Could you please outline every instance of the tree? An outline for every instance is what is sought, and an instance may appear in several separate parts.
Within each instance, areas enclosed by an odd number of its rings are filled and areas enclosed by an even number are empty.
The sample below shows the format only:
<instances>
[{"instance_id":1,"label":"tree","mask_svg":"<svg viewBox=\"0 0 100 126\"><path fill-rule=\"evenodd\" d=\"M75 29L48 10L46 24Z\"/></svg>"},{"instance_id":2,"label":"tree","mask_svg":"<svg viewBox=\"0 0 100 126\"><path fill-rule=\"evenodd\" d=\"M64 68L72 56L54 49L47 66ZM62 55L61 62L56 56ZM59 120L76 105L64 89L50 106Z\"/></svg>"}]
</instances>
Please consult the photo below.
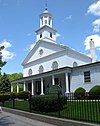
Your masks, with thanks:
<instances>
[{"instance_id":1,"label":"tree","mask_svg":"<svg viewBox=\"0 0 100 126\"><path fill-rule=\"evenodd\" d=\"M23 78L23 74L21 73L15 73L11 74L8 74L8 77L10 81L13 80L20 79L18 78ZM19 84L19 91L23 91L23 84ZM13 85L13 90L15 93L17 88L16 85Z\"/></svg>"},{"instance_id":2,"label":"tree","mask_svg":"<svg viewBox=\"0 0 100 126\"><path fill-rule=\"evenodd\" d=\"M10 82L8 77L6 73L4 73L1 78L0 88L0 92L4 92L5 94L5 92L9 93L10 91Z\"/></svg>"},{"instance_id":3,"label":"tree","mask_svg":"<svg viewBox=\"0 0 100 126\"><path fill-rule=\"evenodd\" d=\"M8 77L10 81L13 80L18 79L23 77L23 74L21 73L14 73L12 74L8 74Z\"/></svg>"},{"instance_id":4,"label":"tree","mask_svg":"<svg viewBox=\"0 0 100 126\"><path fill-rule=\"evenodd\" d=\"M6 47L2 46L0 48L0 73L1 75L1 71L2 67L7 63L4 61L2 61L2 50Z\"/></svg>"}]
</instances>

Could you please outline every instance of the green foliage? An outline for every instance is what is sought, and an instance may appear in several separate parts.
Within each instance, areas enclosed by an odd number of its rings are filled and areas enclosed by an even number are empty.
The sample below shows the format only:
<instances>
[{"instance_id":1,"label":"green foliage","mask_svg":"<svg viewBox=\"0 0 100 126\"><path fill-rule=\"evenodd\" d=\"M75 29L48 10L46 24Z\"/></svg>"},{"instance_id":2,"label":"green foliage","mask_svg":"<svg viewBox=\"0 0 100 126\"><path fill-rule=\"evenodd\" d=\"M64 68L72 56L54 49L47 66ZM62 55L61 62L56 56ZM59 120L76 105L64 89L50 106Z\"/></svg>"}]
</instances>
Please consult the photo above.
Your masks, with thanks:
<instances>
[{"instance_id":1,"label":"green foliage","mask_svg":"<svg viewBox=\"0 0 100 126\"><path fill-rule=\"evenodd\" d=\"M52 85L49 89L48 93L51 94L58 94L59 91L61 94L61 88L57 85Z\"/></svg>"},{"instance_id":2,"label":"green foliage","mask_svg":"<svg viewBox=\"0 0 100 126\"><path fill-rule=\"evenodd\" d=\"M8 74L8 77L10 81L13 80L15 80L23 77L23 74L21 73L14 73L12 74Z\"/></svg>"},{"instance_id":3,"label":"green foliage","mask_svg":"<svg viewBox=\"0 0 100 126\"><path fill-rule=\"evenodd\" d=\"M28 99L29 95L29 91L22 91L18 93L18 98L20 99L24 99L24 100Z\"/></svg>"},{"instance_id":4,"label":"green foliage","mask_svg":"<svg viewBox=\"0 0 100 126\"><path fill-rule=\"evenodd\" d=\"M99 97L100 99L100 86L98 85L94 86L94 87L90 89L89 94L90 94L90 98L98 98Z\"/></svg>"},{"instance_id":5,"label":"green foliage","mask_svg":"<svg viewBox=\"0 0 100 126\"><path fill-rule=\"evenodd\" d=\"M76 89L74 93L75 97L80 98L82 98L85 94L86 90L84 88L80 87Z\"/></svg>"},{"instance_id":6,"label":"green foliage","mask_svg":"<svg viewBox=\"0 0 100 126\"><path fill-rule=\"evenodd\" d=\"M10 92L10 82L8 77L6 73L5 72L1 78L0 85L0 92Z\"/></svg>"},{"instance_id":7,"label":"green foliage","mask_svg":"<svg viewBox=\"0 0 100 126\"><path fill-rule=\"evenodd\" d=\"M18 78L23 78L23 74L21 73L15 73L11 74L8 74L8 77L10 81L13 80L20 79ZM17 87L15 83L13 86L13 91L16 92L17 91ZM19 84L19 91L22 91L23 89L23 85L21 84Z\"/></svg>"},{"instance_id":8,"label":"green foliage","mask_svg":"<svg viewBox=\"0 0 100 126\"><path fill-rule=\"evenodd\" d=\"M5 94L0 94L0 102L2 102L6 101L10 99L10 94L9 94L3 93Z\"/></svg>"},{"instance_id":9,"label":"green foliage","mask_svg":"<svg viewBox=\"0 0 100 126\"><path fill-rule=\"evenodd\" d=\"M2 51L5 47L4 46L0 46L0 73L1 75L1 71L2 67L7 63L4 61L2 61Z\"/></svg>"},{"instance_id":10,"label":"green foliage","mask_svg":"<svg viewBox=\"0 0 100 126\"><path fill-rule=\"evenodd\" d=\"M45 112L52 112L60 110L64 109L63 108L63 104L64 106L66 99L65 101L65 97L61 96L61 97L59 100L57 95L44 95L42 96L36 96L32 97L31 104L32 104L32 108L34 111Z\"/></svg>"},{"instance_id":11,"label":"green foliage","mask_svg":"<svg viewBox=\"0 0 100 126\"><path fill-rule=\"evenodd\" d=\"M11 95L11 98L12 100L18 97L18 93L17 92L13 92L9 95Z\"/></svg>"}]
</instances>

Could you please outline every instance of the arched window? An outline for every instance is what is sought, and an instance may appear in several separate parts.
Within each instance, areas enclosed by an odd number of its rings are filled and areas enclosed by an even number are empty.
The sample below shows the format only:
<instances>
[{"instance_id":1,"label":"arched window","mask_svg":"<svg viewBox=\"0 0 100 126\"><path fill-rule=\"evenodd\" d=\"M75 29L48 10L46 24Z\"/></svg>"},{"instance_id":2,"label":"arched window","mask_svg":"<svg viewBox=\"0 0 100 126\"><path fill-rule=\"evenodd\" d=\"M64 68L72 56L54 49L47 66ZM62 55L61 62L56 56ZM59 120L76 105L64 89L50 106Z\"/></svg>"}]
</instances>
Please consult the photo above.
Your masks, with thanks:
<instances>
[{"instance_id":1,"label":"arched window","mask_svg":"<svg viewBox=\"0 0 100 126\"><path fill-rule=\"evenodd\" d=\"M29 69L28 71L28 75L31 76L32 74L32 69Z\"/></svg>"},{"instance_id":2,"label":"arched window","mask_svg":"<svg viewBox=\"0 0 100 126\"><path fill-rule=\"evenodd\" d=\"M43 53L43 49L40 49L39 51L40 57Z\"/></svg>"},{"instance_id":3,"label":"arched window","mask_svg":"<svg viewBox=\"0 0 100 126\"><path fill-rule=\"evenodd\" d=\"M52 64L52 68L53 70L58 69L58 65L57 61L54 61Z\"/></svg>"},{"instance_id":4,"label":"arched window","mask_svg":"<svg viewBox=\"0 0 100 126\"><path fill-rule=\"evenodd\" d=\"M42 65L39 67L39 73L43 73L44 69Z\"/></svg>"},{"instance_id":5,"label":"arched window","mask_svg":"<svg viewBox=\"0 0 100 126\"><path fill-rule=\"evenodd\" d=\"M73 67L77 67L78 66L77 62L74 62L73 65Z\"/></svg>"}]
</instances>

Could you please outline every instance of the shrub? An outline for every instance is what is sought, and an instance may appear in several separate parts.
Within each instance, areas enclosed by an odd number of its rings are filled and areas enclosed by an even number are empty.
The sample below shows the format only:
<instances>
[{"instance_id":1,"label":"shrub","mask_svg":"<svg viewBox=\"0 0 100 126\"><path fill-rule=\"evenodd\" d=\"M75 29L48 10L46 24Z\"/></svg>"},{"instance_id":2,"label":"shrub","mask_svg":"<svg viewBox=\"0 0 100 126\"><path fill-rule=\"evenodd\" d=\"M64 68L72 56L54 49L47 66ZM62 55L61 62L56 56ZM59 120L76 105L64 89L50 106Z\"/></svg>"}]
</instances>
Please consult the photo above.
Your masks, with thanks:
<instances>
[{"instance_id":1,"label":"shrub","mask_svg":"<svg viewBox=\"0 0 100 126\"><path fill-rule=\"evenodd\" d=\"M52 112L60 110L64 109L63 108L63 104L64 106L66 99L65 101L65 97L61 96L60 100L59 100L57 95L45 95L43 96L36 96L32 97L31 104L32 104L32 108L34 111L47 112Z\"/></svg>"},{"instance_id":2,"label":"shrub","mask_svg":"<svg viewBox=\"0 0 100 126\"><path fill-rule=\"evenodd\" d=\"M61 94L61 88L57 85L52 85L49 89L48 94L58 94L59 91Z\"/></svg>"},{"instance_id":3,"label":"shrub","mask_svg":"<svg viewBox=\"0 0 100 126\"><path fill-rule=\"evenodd\" d=\"M28 99L29 95L29 91L22 91L18 93L18 98L20 99L24 99L24 100Z\"/></svg>"},{"instance_id":4,"label":"shrub","mask_svg":"<svg viewBox=\"0 0 100 126\"><path fill-rule=\"evenodd\" d=\"M78 99L82 98L84 95L86 91L84 88L80 87L76 89L74 93L75 97Z\"/></svg>"},{"instance_id":5,"label":"shrub","mask_svg":"<svg viewBox=\"0 0 100 126\"><path fill-rule=\"evenodd\" d=\"M3 93L5 94L0 94L0 102L2 102L6 101L10 99L10 94L9 94Z\"/></svg>"},{"instance_id":6,"label":"shrub","mask_svg":"<svg viewBox=\"0 0 100 126\"><path fill-rule=\"evenodd\" d=\"M16 92L11 92L11 99L13 100L18 97L18 93Z\"/></svg>"},{"instance_id":7,"label":"shrub","mask_svg":"<svg viewBox=\"0 0 100 126\"><path fill-rule=\"evenodd\" d=\"M100 86L99 85L95 85L97 86L92 87L89 92L90 96L90 98L94 98L92 99L96 98L100 98Z\"/></svg>"}]
</instances>

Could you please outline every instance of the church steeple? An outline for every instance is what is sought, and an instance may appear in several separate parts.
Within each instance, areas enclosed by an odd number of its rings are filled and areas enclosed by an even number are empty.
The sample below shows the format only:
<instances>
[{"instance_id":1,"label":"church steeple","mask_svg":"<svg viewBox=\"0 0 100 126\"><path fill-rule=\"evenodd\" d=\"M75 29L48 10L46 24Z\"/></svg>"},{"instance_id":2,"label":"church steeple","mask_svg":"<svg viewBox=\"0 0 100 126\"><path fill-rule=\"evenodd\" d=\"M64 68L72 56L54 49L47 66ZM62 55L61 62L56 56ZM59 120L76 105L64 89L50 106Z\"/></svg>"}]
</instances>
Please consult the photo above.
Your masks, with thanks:
<instances>
[{"instance_id":1,"label":"church steeple","mask_svg":"<svg viewBox=\"0 0 100 126\"><path fill-rule=\"evenodd\" d=\"M43 39L47 39L53 41L51 42L56 42L56 29L55 31L52 27L53 18L52 14L48 12L47 5L47 4L46 2L45 9L40 15L40 27L36 32L37 36L37 40L36 41Z\"/></svg>"}]
</instances>

